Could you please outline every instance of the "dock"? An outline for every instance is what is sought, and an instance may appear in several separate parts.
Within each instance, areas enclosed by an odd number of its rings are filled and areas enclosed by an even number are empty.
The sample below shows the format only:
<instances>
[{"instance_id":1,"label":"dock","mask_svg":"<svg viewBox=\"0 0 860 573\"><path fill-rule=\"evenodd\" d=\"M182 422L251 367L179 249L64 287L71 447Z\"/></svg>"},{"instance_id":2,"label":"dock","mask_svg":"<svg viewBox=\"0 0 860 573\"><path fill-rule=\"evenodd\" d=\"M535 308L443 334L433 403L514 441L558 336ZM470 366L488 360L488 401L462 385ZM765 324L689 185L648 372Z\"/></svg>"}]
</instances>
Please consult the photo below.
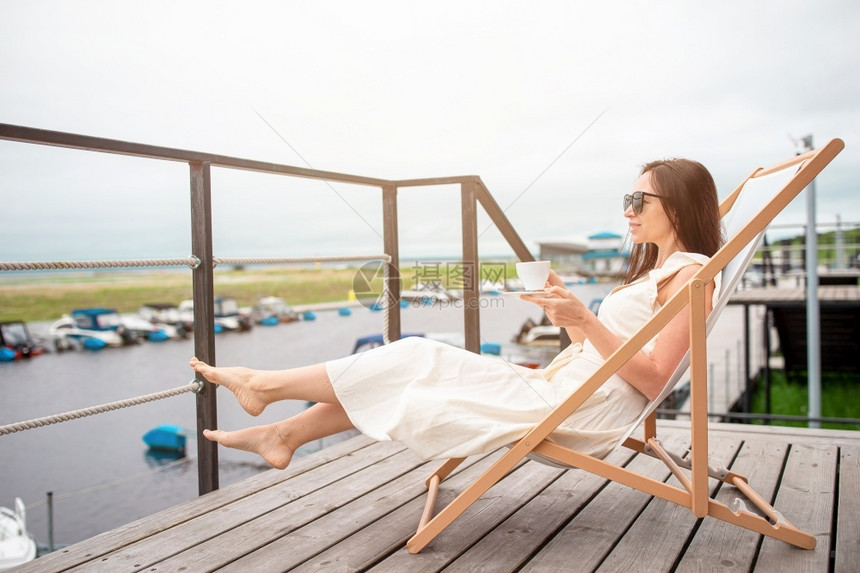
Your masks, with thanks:
<instances>
[{"instance_id":1,"label":"dock","mask_svg":"<svg viewBox=\"0 0 860 573\"><path fill-rule=\"evenodd\" d=\"M794 525L817 536L817 548L803 550L711 518L698 519L688 510L576 469L563 470L528 460L518 466L419 554L408 554L404 543L414 532L424 504L424 480L441 462L423 462L395 442L376 442L359 435L296 461L288 470L265 472L42 557L15 571L109 571L392 571L678 571L725 570L729 571L854 572L860 570L860 432L782 428L711 423L709 455L742 475ZM437 506L448 501L501 453L470 457L442 486ZM622 448L610 458L660 480L675 480L660 461ZM689 425L683 421L659 421L658 433L667 449L683 454L689 443ZM737 495L737 490L711 479L712 497L729 504Z\"/></svg>"},{"instance_id":2,"label":"dock","mask_svg":"<svg viewBox=\"0 0 860 573\"><path fill-rule=\"evenodd\" d=\"M751 380L774 369L789 371L806 371L806 289L801 287L791 288L755 288L739 290L733 294L708 338L709 393L708 409L714 419L720 419L720 413L730 412L737 404L742 404L746 387L745 380ZM855 285L839 285L827 284L818 287L821 347L827 351L822 354L822 371L860 372L860 289ZM689 401L686 397L675 406L680 412L689 412Z\"/></svg>"},{"instance_id":3,"label":"dock","mask_svg":"<svg viewBox=\"0 0 860 573\"><path fill-rule=\"evenodd\" d=\"M817 289L819 312L821 359L821 370L828 372L860 372L860 291L855 280L854 284L822 284ZM789 372L801 372L807 370L806 288L760 288L737 292L731 297L730 304L743 306L745 310L754 307L765 310L760 315L766 322L768 313L778 337L785 370ZM757 346L764 348L759 334ZM762 320L757 332L763 332Z\"/></svg>"}]
</instances>

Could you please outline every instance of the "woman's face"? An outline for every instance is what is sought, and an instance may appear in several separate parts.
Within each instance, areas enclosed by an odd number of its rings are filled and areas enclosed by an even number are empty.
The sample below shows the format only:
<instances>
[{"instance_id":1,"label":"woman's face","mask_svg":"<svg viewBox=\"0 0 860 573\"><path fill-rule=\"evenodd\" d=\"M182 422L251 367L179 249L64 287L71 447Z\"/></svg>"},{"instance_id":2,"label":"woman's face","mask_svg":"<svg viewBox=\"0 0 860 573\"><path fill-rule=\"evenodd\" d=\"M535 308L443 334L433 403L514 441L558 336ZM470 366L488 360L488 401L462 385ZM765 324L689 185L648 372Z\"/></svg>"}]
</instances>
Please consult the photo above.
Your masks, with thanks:
<instances>
[{"instance_id":1,"label":"woman's face","mask_svg":"<svg viewBox=\"0 0 860 573\"><path fill-rule=\"evenodd\" d=\"M654 243L661 246L674 239L674 230L659 198L647 195L643 197L644 202L641 213L635 213L632 205L625 210L624 215L628 221L632 241L636 244ZM635 184L631 193L639 191L652 194L660 195L652 185L651 180L651 172L646 172L639 177Z\"/></svg>"}]
</instances>

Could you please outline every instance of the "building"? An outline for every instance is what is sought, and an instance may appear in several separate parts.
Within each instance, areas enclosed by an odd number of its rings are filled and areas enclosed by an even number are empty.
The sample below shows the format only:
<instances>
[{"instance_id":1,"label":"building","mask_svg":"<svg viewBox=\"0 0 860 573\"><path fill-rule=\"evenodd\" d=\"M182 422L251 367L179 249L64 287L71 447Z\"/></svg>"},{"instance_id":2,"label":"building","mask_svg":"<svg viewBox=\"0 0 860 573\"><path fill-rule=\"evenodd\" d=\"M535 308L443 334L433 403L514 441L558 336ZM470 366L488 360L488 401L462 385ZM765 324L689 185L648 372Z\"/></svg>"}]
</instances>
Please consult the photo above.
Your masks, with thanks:
<instances>
[{"instance_id":1,"label":"building","mask_svg":"<svg viewBox=\"0 0 860 573\"><path fill-rule=\"evenodd\" d=\"M625 270L628 253L623 251L624 236L609 232L600 232L587 237L587 242L571 240L539 242L539 258L543 260L551 260L553 268L563 273L569 273L573 272L587 276L616 276Z\"/></svg>"},{"instance_id":2,"label":"building","mask_svg":"<svg viewBox=\"0 0 860 573\"><path fill-rule=\"evenodd\" d=\"M583 256L583 274L598 276L617 275L623 272L626 266L628 253L623 251L624 236L609 232L602 232L588 236L588 250Z\"/></svg>"},{"instance_id":3,"label":"building","mask_svg":"<svg viewBox=\"0 0 860 573\"><path fill-rule=\"evenodd\" d=\"M539 259L544 260L550 260L554 269L563 273L574 271L579 273L584 266L584 257L587 253L589 249L588 245L583 242L565 241L553 241L549 242L539 242Z\"/></svg>"}]
</instances>

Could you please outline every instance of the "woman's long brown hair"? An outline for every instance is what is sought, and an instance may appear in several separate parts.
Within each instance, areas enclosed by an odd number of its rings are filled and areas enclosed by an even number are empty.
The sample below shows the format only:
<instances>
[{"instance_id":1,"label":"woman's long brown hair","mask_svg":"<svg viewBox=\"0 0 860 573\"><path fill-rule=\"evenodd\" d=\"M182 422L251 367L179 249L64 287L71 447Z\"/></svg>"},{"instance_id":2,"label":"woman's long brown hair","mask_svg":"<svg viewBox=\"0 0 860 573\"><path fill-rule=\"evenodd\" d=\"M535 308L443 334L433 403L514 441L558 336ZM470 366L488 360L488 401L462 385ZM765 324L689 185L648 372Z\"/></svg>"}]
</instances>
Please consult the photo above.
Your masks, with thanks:
<instances>
[{"instance_id":1,"label":"woman's long brown hair","mask_svg":"<svg viewBox=\"0 0 860 573\"><path fill-rule=\"evenodd\" d=\"M641 174L651 172L651 183L656 194L661 196L660 200L680 244L685 251L711 256L715 254L723 242L716 187L712 176L703 165L695 161L685 159L656 160L643 166ZM655 268L658 254L656 244L639 244L632 247L624 283L633 282Z\"/></svg>"}]
</instances>

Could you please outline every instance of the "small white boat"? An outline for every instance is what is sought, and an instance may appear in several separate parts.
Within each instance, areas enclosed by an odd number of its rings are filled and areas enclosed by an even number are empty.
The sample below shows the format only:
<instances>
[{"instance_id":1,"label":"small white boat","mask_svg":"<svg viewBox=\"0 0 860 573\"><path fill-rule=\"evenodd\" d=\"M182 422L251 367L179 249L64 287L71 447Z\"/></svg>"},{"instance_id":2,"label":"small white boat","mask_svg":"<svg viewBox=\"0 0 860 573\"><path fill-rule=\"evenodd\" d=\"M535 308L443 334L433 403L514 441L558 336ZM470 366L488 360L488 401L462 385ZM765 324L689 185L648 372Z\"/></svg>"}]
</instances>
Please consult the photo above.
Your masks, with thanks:
<instances>
[{"instance_id":1,"label":"small white boat","mask_svg":"<svg viewBox=\"0 0 860 573\"><path fill-rule=\"evenodd\" d=\"M216 297L214 301L214 330L216 334L223 332L237 331L241 332L251 330L254 325L249 315L242 313L236 300L229 297ZM189 320L193 321L194 305L193 300L189 299L180 302L178 309L182 320Z\"/></svg>"},{"instance_id":2,"label":"small white boat","mask_svg":"<svg viewBox=\"0 0 860 573\"><path fill-rule=\"evenodd\" d=\"M283 322L292 322L300 319L299 315L289 306L283 298L270 296L262 298L256 303L251 311L250 316L255 323L270 326Z\"/></svg>"},{"instance_id":3,"label":"small white boat","mask_svg":"<svg viewBox=\"0 0 860 573\"><path fill-rule=\"evenodd\" d=\"M15 510L0 506L0 569L7 569L35 560L37 553L36 542L26 529L26 510L21 498L15 498Z\"/></svg>"},{"instance_id":4,"label":"small white boat","mask_svg":"<svg viewBox=\"0 0 860 573\"><path fill-rule=\"evenodd\" d=\"M175 336L182 338L189 338L193 332L193 316L188 320L184 320L180 311L177 305L170 303L145 303L139 310L139 315L143 318L159 328L164 328L165 332L169 334L171 338ZM170 326L176 334L170 334L171 330L163 327Z\"/></svg>"},{"instance_id":5,"label":"small white boat","mask_svg":"<svg viewBox=\"0 0 860 573\"><path fill-rule=\"evenodd\" d=\"M49 332L54 341L56 351L62 351L74 348L78 345L90 350L96 350L106 347L119 347L132 341L123 336L124 332L119 315L112 309L98 308L74 309L70 315L65 315L50 325Z\"/></svg>"},{"instance_id":6,"label":"small white boat","mask_svg":"<svg viewBox=\"0 0 860 573\"><path fill-rule=\"evenodd\" d=\"M253 322L249 316L242 313L236 300L230 297L216 297L214 301L214 315L216 324L220 324L225 331L238 331L242 332L251 330L253 326Z\"/></svg>"}]
</instances>

